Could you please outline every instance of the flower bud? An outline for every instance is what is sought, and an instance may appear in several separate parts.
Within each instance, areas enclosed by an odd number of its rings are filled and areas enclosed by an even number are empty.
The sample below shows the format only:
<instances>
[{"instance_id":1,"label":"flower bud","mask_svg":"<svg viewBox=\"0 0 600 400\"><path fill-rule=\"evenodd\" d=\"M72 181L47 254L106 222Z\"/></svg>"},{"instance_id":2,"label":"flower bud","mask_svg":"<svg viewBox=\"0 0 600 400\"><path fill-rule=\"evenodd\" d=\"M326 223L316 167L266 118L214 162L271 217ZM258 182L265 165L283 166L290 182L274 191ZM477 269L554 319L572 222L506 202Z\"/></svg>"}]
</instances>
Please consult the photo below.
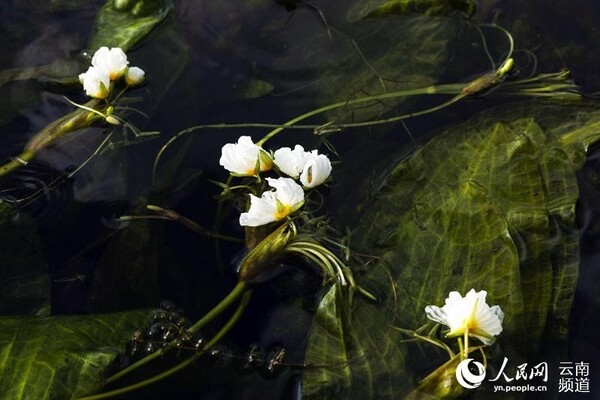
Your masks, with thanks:
<instances>
[{"instance_id":1,"label":"flower bud","mask_svg":"<svg viewBox=\"0 0 600 400\"><path fill-rule=\"evenodd\" d=\"M283 255L283 251L288 242L295 236L295 232L291 224L287 223L282 225L270 234L264 239L245 256L241 263L239 274L239 281L251 281L256 279L264 273L270 270L276 266L276 261Z\"/></svg>"},{"instance_id":2,"label":"flower bud","mask_svg":"<svg viewBox=\"0 0 600 400\"><path fill-rule=\"evenodd\" d=\"M142 83L145 79L145 71L138 67L129 67L125 75L125 81L128 86L136 86Z\"/></svg>"}]
</instances>

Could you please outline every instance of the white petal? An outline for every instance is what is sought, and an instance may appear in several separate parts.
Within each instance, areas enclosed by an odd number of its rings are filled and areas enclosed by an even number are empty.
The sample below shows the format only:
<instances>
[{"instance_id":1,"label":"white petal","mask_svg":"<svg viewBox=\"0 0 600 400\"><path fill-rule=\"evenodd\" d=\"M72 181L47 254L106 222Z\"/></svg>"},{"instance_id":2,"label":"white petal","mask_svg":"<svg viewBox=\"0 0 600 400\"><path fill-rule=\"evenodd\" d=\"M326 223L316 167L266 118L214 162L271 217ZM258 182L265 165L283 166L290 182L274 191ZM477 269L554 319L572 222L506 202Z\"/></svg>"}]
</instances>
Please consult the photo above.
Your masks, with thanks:
<instances>
[{"instance_id":1,"label":"white petal","mask_svg":"<svg viewBox=\"0 0 600 400\"><path fill-rule=\"evenodd\" d=\"M230 143L224 145L222 149L222 154L219 162L224 168L233 173L244 176L253 176L255 173L256 165L259 161L260 147L254 144L249 136L241 136L236 144Z\"/></svg>"},{"instance_id":2,"label":"white petal","mask_svg":"<svg viewBox=\"0 0 600 400\"><path fill-rule=\"evenodd\" d=\"M108 48L103 46L96 51L92 59L92 66L96 67L105 71L109 76L111 80L115 80L121 77L125 72L129 63L126 55L123 50L117 47L109 50Z\"/></svg>"},{"instance_id":3,"label":"white petal","mask_svg":"<svg viewBox=\"0 0 600 400\"><path fill-rule=\"evenodd\" d=\"M104 46L102 46L95 52L92 58L92 66L98 67L97 66L102 62L104 62L101 60L106 60L109 56L110 51L109 51L108 47Z\"/></svg>"},{"instance_id":4,"label":"white petal","mask_svg":"<svg viewBox=\"0 0 600 400\"><path fill-rule=\"evenodd\" d=\"M87 95L91 97L102 99L106 98L109 94L110 84L110 80L108 76L104 71L94 67L89 67L86 73L80 75L80 80L83 81L83 87Z\"/></svg>"},{"instance_id":5,"label":"white petal","mask_svg":"<svg viewBox=\"0 0 600 400\"><path fill-rule=\"evenodd\" d=\"M304 192L301 186L296 183L292 178L281 178L275 179L271 178L267 178L267 181L271 187L276 188L276 198L285 206L296 210L298 205L304 202Z\"/></svg>"},{"instance_id":6,"label":"white petal","mask_svg":"<svg viewBox=\"0 0 600 400\"><path fill-rule=\"evenodd\" d=\"M293 151L290 147L281 148L275 151L274 156L274 163L283 173L295 179L299 177L303 169L307 159L307 154L301 145L296 145Z\"/></svg>"},{"instance_id":7,"label":"white petal","mask_svg":"<svg viewBox=\"0 0 600 400\"><path fill-rule=\"evenodd\" d=\"M439 307L431 305L429 305L425 307L425 311L428 319L446 325L448 325L447 321L447 317L443 309Z\"/></svg>"},{"instance_id":8,"label":"white petal","mask_svg":"<svg viewBox=\"0 0 600 400\"><path fill-rule=\"evenodd\" d=\"M456 304L460 304L463 300L463 298L458 291L453 291L449 293L448 297L445 301L446 306L447 305Z\"/></svg>"},{"instance_id":9,"label":"white petal","mask_svg":"<svg viewBox=\"0 0 600 400\"><path fill-rule=\"evenodd\" d=\"M274 192L265 192L260 199L250 193L251 204L248 212L240 214L240 225L245 226L250 226L254 227L264 225L277 220L277 206L275 194Z\"/></svg>"},{"instance_id":10,"label":"white petal","mask_svg":"<svg viewBox=\"0 0 600 400\"><path fill-rule=\"evenodd\" d=\"M329 158L325 155L321 154L313 158L308 162L306 164L300 177L300 180L305 187L309 188L313 188L322 184L329 178L332 168Z\"/></svg>"},{"instance_id":11,"label":"white petal","mask_svg":"<svg viewBox=\"0 0 600 400\"><path fill-rule=\"evenodd\" d=\"M486 333L491 336L496 336L502 332L502 322L504 315L498 306L490 307L484 302L482 304L478 303L478 307L475 318L477 321L478 329Z\"/></svg>"}]
</instances>

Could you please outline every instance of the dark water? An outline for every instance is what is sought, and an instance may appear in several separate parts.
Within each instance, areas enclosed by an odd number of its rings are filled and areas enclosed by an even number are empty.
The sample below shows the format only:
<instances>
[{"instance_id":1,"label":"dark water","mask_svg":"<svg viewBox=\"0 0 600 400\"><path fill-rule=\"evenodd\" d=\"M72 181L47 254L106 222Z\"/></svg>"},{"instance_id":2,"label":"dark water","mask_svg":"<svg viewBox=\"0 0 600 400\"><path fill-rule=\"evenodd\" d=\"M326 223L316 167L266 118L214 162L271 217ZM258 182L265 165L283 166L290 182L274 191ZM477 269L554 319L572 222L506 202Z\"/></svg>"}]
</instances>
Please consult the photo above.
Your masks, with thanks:
<instances>
[{"instance_id":1,"label":"dark water","mask_svg":"<svg viewBox=\"0 0 600 400\"><path fill-rule=\"evenodd\" d=\"M436 25L411 38L410 27L432 23L421 15L400 31L390 19L349 22L345 16L354 2L327 1L293 2L295 9L290 11L273 0L248 1L175 1L174 11L163 25L127 54L132 63L146 69L149 83L136 93L144 99L135 106L150 116L130 115L138 129L162 132L159 138L137 140L127 133L114 134L115 148L94 157L76 174L68 175L85 162L107 136L106 128L93 128L59 142L21 170L0 179L0 197L12 203L34 220L51 282L51 315L112 312L138 308L153 308L166 298L176 303L190 319L196 319L225 295L236 281L236 264L244 253L240 245L220 242L219 247L176 223L134 221L125 226L115 221L120 215L145 214L144 204L156 204L173 209L206 227L212 227L217 210L217 187L208 180L224 181L227 175L217 166L221 146L245 133L260 139L265 130L202 130L176 142L166 153L165 160L175 156L182 147L180 169L190 178L162 192L152 185L152 167L156 154L168 139L181 130L199 124L258 122L280 123L322 105L381 90L375 73L364 78L364 71L376 70L388 85L428 86L435 83L465 82L491 68L478 32L459 14L444 19L447 28L440 35ZM226 356L203 362L183 378L171 380L128 398L222 398L275 399L300 398L301 366L308 331L322 291L316 271L290 267L274 279L258 286L247 312L222 345ZM569 68L584 94L600 93L600 56L595 45L600 38L600 3L593 0L574 0L567 2L481 0L473 23L498 23L513 34L517 51L514 55L523 75ZM81 52L85 50L93 20L103 1L11 1L0 4L1 31L0 69L31 68L69 59L82 70ZM599 296L600 210L598 205L600 164L599 151L593 149L578 176L581 193L577 215L581 228L581 274L571 318L570 354L573 360L589 360L593 368L591 396L600 392ZM393 126L348 131L328 137L344 162L336 179L339 183L325 197L341 203L356 201L344 188L344 170L366 180L365 171L354 171L353 162L376 165L374 175L425 142L434 128L460 122L502 100L484 99L467 102ZM4 82L0 87L0 159L7 160L19 153L26 141L43 127L73 109L63 99L63 93L79 102L86 100L78 90L57 90L38 79ZM260 343L268 352L280 346L286 348L288 366L276 375L262 369L240 372L252 343ZM271 148L302 142L308 149L319 145L320 139L306 131L290 131L269 142ZM494 61L501 61L507 50L506 38L496 30L483 28ZM220 228L222 233L242 237L235 210L230 209ZM421 98L400 104L400 111L426 109L434 100ZM348 111L339 118L346 120L378 116L381 109ZM430 38L439 49L420 60L425 40ZM414 68L394 67L393 62L405 58L415 63ZM5 249L0 255L23 253L18 249ZM340 222L353 222L353 215L344 215ZM125 231L135 226L139 229L126 238Z\"/></svg>"}]
</instances>

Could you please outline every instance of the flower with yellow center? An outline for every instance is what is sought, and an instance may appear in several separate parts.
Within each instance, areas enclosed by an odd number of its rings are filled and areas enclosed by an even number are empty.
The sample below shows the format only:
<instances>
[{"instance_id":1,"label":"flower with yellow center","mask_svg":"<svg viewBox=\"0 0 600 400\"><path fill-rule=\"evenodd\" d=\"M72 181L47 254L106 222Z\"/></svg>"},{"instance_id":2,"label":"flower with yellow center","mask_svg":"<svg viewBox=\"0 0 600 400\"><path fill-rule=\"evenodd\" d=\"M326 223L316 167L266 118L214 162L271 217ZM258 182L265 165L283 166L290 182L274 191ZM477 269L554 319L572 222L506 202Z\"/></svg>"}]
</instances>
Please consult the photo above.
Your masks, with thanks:
<instances>
[{"instance_id":1,"label":"flower with yellow center","mask_svg":"<svg viewBox=\"0 0 600 400\"><path fill-rule=\"evenodd\" d=\"M476 292L473 288L463 298L458 291L450 292L443 307L439 307L431 305L425 307L425 311L429 319L442 324L447 325L450 329L446 336L449 337L457 337L464 336L466 342L469 335L479 339L486 345L492 345L496 338L493 338L502 332L502 323L504 315L499 306L490 307L486 302L487 291L482 291Z\"/></svg>"},{"instance_id":2,"label":"flower with yellow center","mask_svg":"<svg viewBox=\"0 0 600 400\"><path fill-rule=\"evenodd\" d=\"M104 45L96 51L92 59L91 65L105 72L110 78L110 80L114 81L122 77L126 73L129 62L126 55L121 48L116 47L110 49Z\"/></svg>"},{"instance_id":3,"label":"flower with yellow center","mask_svg":"<svg viewBox=\"0 0 600 400\"><path fill-rule=\"evenodd\" d=\"M267 181L271 187L275 188L275 191L265 191L260 198L250 194L250 207L248 211L240 215L240 225L254 227L263 225L283 219L297 210L304 204L304 192L301 186L296 183L292 178L281 178L275 179L267 177Z\"/></svg>"}]
</instances>

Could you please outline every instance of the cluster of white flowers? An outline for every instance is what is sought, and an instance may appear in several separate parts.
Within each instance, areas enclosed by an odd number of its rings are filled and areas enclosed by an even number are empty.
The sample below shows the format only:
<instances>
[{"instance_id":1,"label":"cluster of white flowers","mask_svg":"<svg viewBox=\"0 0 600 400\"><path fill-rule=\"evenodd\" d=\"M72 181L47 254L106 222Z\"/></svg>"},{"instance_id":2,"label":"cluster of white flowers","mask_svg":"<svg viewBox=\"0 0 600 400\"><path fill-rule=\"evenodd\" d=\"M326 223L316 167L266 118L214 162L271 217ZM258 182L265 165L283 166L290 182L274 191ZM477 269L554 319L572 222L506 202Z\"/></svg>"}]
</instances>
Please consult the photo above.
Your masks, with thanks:
<instances>
[{"instance_id":1,"label":"cluster of white flowers","mask_svg":"<svg viewBox=\"0 0 600 400\"><path fill-rule=\"evenodd\" d=\"M87 95L94 98L104 99L109 96L113 86L112 83L124 77L125 81L128 86L135 86L144 81L145 73L140 67L128 67L129 62L126 55L121 48L115 48L101 47L95 53L92 59L92 64L85 73L79 74L79 80L83 86Z\"/></svg>"},{"instance_id":2,"label":"cluster of white flowers","mask_svg":"<svg viewBox=\"0 0 600 400\"><path fill-rule=\"evenodd\" d=\"M268 171L275 165L277 169L291 178L282 177L277 179L267 178L267 183L276 190L264 192L260 198L250 194L250 207L248 211L240 215L240 225L245 226L260 226L283 219L297 210L304 204L304 189L293 179L298 179L306 189L313 188L322 184L329 178L332 168L330 160L326 155L320 154L315 150L308 152L300 145L296 145L294 149L285 147L275 151L272 158L269 153L253 142L249 136L241 136L236 143L230 143L223 146L219 163L234 176L256 176L261 172Z\"/></svg>"},{"instance_id":3,"label":"cluster of white flowers","mask_svg":"<svg viewBox=\"0 0 600 400\"><path fill-rule=\"evenodd\" d=\"M490 307L486 302L487 291L481 291L477 292L472 288L463 299L459 292L455 291L450 292L444 306L440 308L436 306L430 305L424 309L429 319L442 324L447 325L450 329L446 336L449 337L460 337L466 334L477 338L482 341L485 345L491 345L495 340L495 336L499 335L502 331L502 323L504 315L499 306Z\"/></svg>"}]
</instances>

